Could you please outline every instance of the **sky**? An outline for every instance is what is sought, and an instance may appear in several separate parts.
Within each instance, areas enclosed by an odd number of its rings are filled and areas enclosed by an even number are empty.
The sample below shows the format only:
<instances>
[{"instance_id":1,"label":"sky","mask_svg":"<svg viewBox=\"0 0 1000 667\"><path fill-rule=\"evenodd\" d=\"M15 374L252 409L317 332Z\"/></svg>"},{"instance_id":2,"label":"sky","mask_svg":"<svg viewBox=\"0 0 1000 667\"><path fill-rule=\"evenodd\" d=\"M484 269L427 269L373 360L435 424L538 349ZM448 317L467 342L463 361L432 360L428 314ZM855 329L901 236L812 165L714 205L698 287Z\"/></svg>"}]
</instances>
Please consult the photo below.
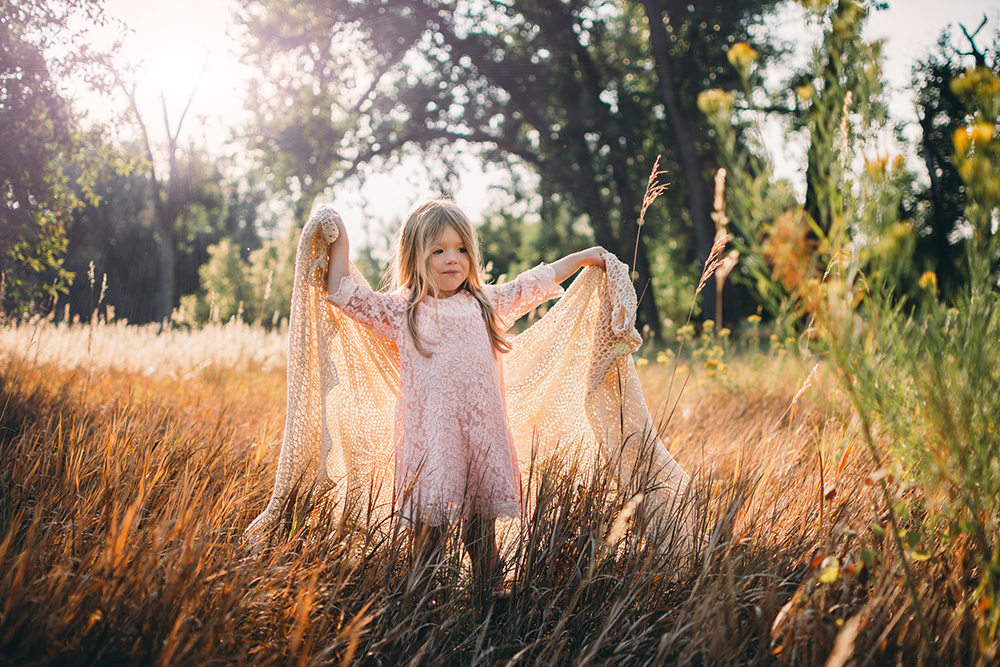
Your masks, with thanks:
<instances>
[{"instance_id":1,"label":"sky","mask_svg":"<svg viewBox=\"0 0 1000 667\"><path fill-rule=\"evenodd\" d=\"M226 0L172 0L168 2L150 2L146 0L106 0L106 14L124 23L126 31L96 30L92 34L100 45L108 44L118 37L122 42L118 62L134 67L138 108L152 130L154 141L165 138L160 99L161 89L167 101L168 114L174 127L187 100L195 92L190 113L204 118L210 148L221 148L229 135L229 130L249 118L242 106L247 82L254 73L252 69L239 63L240 33L232 18L233 2ZM85 105L91 104L96 117L100 117L107 100L85 97ZM185 122L185 130L180 136L191 136L192 131L200 132L199 123Z\"/></svg>"},{"instance_id":2,"label":"sky","mask_svg":"<svg viewBox=\"0 0 1000 667\"><path fill-rule=\"evenodd\" d=\"M233 128L250 119L243 105L245 88L256 70L240 63L241 31L232 19L233 0L172 0L163 3L146 0L107 0L106 13L127 25L127 32L95 31L94 38L98 44L107 44L121 38L120 62L134 66L137 104L154 143L166 143L160 91L167 100L167 114L173 129L198 82L180 137L183 145L188 137L200 141L216 152L236 150L226 144ZM396 174L371 174L363 189L343 188L336 193L336 204L353 239L381 235L386 226L398 224L414 205L436 195L416 161L404 162L405 179ZM464 161L468 172L453 198L475 221L490 204L492 187L505 182L505 175L494 170L485 173L472 155ZM83 105L95 119L105 120L124 109L124 97L113 100L81 92L76 93Z\"/></svg>"},{"instance_id":3,"label":"sky","mask_svg":"<svg viewBox=\"0 0 1000 667\"><path fill-rule=\"evenodd\" d=\"M165 138L159 91L163 90L171 123L175 122L201 76L181 137L201 138L212 149L222 151L232 129L249 118L243 107L244 89L254 70L239 63L240 33L232 18L232 0L176 0L153 2L146 0L107 0L107 14L121 20L129 29L122 37L121 60L136 66L136 89L139 108L156 142ZM889 104L893 118L916 122L912 102L904 89L909 83L913 63L933 47L944 27L951 25L953 35L960 35L959 22L974 31L986 13L995 27L1000 19L1000 0L889 0L889 9L872 14L867 27L868 39L885 39L885 72L895 92ZM351 232L365 233L362 220L367 215L377 219L376 226L401 219L416 202L433 194L427 184L400 188L397 178L388 174L371 177L363 191L339 191L337 203ZM467 173L454 197L474 220L489 206L491 185L504 181L501 173L484 174L470 158ZM779 173L795 180L797 170L793 147L783 152L776 146ZM777 30L791 38L808 39L809 34L794 17L778 22ZM81 101L98 119L109 112L108 100L81 95ZM96 41L113 39L117 34L95 34Z\"/></svg>"}]
</instances>

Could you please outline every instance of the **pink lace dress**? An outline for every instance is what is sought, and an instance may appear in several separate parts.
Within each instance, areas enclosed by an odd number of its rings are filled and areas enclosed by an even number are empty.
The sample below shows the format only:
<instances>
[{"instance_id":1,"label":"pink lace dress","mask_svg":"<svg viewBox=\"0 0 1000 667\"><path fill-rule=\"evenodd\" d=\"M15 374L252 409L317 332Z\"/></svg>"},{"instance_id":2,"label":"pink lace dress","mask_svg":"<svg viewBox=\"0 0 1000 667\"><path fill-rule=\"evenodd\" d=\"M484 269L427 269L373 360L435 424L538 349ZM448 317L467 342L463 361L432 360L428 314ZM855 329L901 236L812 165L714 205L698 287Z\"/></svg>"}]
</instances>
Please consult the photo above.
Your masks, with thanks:
<instances>
[{"instance_id":1,"label":"pink lace dress","mask_svg":"<svg viewBox=\"0 0 1000 667\"><path fill-rule=\"evenodd\" d=\"M344 277L337 291L326 298L350 317L397 343L401 362L401 383L395 411L395 505L404 520L411 522L418 518L435 526L475 511L494 518L517 517L520 507L520 474L513 439L508 426L501 357L493 351L479 303L465 290L445 299L427 298L417 306L416 325L425 350L432 355L427 359L415 349L407 331L403 293L379 293ZM551 267L541 264L505 284L487 286L484 291L496 311L499 327L504 331L531 308L562 293Z\"/></svg>"}]
</instances>

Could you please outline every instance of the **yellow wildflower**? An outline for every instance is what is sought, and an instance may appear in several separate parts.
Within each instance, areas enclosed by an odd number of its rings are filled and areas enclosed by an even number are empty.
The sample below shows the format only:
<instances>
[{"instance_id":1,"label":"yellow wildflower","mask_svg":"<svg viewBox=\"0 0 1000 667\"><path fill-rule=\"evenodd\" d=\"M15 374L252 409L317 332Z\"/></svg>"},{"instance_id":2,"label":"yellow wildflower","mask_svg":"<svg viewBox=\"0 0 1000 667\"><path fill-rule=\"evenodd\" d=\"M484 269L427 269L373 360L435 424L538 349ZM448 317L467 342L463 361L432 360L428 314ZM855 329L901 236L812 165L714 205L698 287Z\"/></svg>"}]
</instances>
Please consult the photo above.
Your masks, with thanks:
<instances>
[{"instance_id":1,"label":"yellow wildflower","mask_svg":"<svg viewBox=\"0 0 1000 667\"><path fill-rule=\"evenodd\" d=\"M711 116L730 116L735 98L731 93L720 89L711 89L699 93L697 100L697 105L700 111L706 115Z\"/></svg>"},{"instance_id":2,"label":"yellow wildflower","mask_svg":"<svg viewBox=\"0 0 1000 667\"><path fill-rule=\"evenodd\" d=\"M744 42L738 42L731 47L727 53L727 57L730 63L738 70L742 73L746 73L758 57L758 52Z\"/></svg>"},{"instance_id":3,"label":"yellow wildflower","mask_svg":"<svg viewBox=\"0 0 1000 667\"><path fill-rule=\"evenodd\" d=\"M918 284L920 288L936 294L937 290L937 278L935 272L928 271L923 273L919 279Z\"/></svg>"},{"instance_id":4,"label":"yellow wildflower","mask_svg":"<svg viewBox=\"0 0 1000 667\"><path fill-rule=\"evenodd\" d=\"M886 176L889 159L889 154L883 155L877 154L873 160L865 159L865 169L872 178L876 180L881 180Z\"/></svg>"},{"instance_id":5,"label":"yellow wildflower","mask_svg":"<svg viewBox=\"0 0 1000 667\"><path fill-rule=\"evenodd\" d=\"M993 138L995 130L994 126L992 124L984 122L977 122L971 129L971 136L973 143L976 147L981 147L990 142Z\"/></svg>"},{"instance_id":6,"label":"yellow wildflower","mask_svg":"<svg viewBox=\"0 0 1000 667\"><path fill-rule=\"evenodd\" d=\"M625 356L631 354L632 350L631 346L627 343L623 342L615 343L611 348L611 352L616 356Z\"/></svg>"}]
</instances>

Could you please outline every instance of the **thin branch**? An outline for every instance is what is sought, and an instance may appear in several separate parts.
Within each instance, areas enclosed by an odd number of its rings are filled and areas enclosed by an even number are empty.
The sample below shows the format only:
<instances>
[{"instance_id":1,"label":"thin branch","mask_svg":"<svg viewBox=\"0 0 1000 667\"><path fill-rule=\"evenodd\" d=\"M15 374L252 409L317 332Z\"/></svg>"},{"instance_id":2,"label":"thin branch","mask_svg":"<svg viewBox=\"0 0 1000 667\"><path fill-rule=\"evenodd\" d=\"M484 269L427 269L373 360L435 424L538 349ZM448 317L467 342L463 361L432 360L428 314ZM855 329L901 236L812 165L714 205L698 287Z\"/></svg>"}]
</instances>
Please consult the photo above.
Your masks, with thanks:
<instances>
[{"instance_id":1,"label":"thin branch","mask_svg":"<svg viewBox=\"0 0 1000 667\"><path fill-rule=\"evenodd\" d=\"M168 109L166 96L162 88L160 91L160 98L162 109L164 126L170 147L172 148L175 143L176 137L171 134L171 129L168 116ZM178 133L180 128L180 124L178 124Z\"/></svg>"},{"instance_id":2,"label":"thin branch","mask_svg":"<svg viewBox=\"0 0 1000 667\"><path fill-rule=\"evenodd\" d=\"M352 111L356 114L360 113L362 105L371 98L381 80L385 75L399 60L386 63L380 68L376 72L371 84L355 105Z\"/></svg>"},{"instance_id":3,"label":"thin branch","mask_svg":"<svg viewBox=\"0 0 1000 667\"><path fill-rule=\"evenodd\" d=\"M498 150L518 157L533 165L540 165L542 161L538 155L503 138L494 136L479 130L468 133L461 133L445 130L424 128L420 132L420 137L408 136L394 142L380 142L379 150L369 151L351 160L345 170L335 179L335 183L341 183L357 174L362 167L374 157L388 154L412 142L425 143L430 140L443 139L450 141L462 140L480 144L491 143L497 146Z\"/></svg>"},{"instance_id":4,"label":"thin branch","mask_svg":"<svg viewBox=\"0 0 1000 667\"><path fill-rule=\"evenodd\" d=\"M123 82L119 80L119 84L122 88L128 97L131 109L139 126L142 135L143 143L146 152L146 156L149 161L153 180L156 181L155 168L153 164L153 154L149 138L148 130L138 109L136 101L136 85L133 81L131 88L126 88Z\"/></svg>"},{"instance_id":5,"label":"thin branch","mask_svg":"<svg viewBox=\"0 0 1000 667\"><path fill-rule=\"evenodd\" d=\"M176 131L171 138L172 142L176 141L180 133L184 119L190 108L204 75L209 62L207 53L206 58L204 63L192 90L188 98L187 103L182 113L178 122ZM166 123L166 107L164 98L164 117ZM170 137L170 129L168 125L167 130ZM163 93L161 89L161 97L163 97Z\"/></svg>"},{"instance_id":6,"label":"thin branch","mask_svg":"<svg viewBox=\"0 0 1000 667\"><path fill-rule=\"evenodd\" d=\"M965 36L970 44L971 52L967 53L957 52L961 55L973 55L976 61L977 67L983 68L987 67L985 56L977 47L974 40L978 34L987 23L987 18L984 14L983 20L975 31L971 35L963 24L959 24Z\"/></svg>"}]
</instances>

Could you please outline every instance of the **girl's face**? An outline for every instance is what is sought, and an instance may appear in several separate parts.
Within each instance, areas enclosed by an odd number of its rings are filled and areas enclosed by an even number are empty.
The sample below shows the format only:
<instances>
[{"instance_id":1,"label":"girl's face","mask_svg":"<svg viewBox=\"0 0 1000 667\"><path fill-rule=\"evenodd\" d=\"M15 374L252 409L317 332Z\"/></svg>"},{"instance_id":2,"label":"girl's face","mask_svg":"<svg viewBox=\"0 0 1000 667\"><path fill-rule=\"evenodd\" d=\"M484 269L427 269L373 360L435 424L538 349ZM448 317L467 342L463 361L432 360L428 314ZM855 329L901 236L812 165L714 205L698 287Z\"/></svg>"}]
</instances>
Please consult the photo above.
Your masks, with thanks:
<instances>
[{"instance_id":1,"label":"girl's face","mask_svg":"<svg viewBox=\"0 0 1000 667\"><path fill-rule=\"evenodd\" d=\"M441 233L430 248L430 264L431 280L436 288L436 298L447 298L454 295L464 284L469 275L471 264L469 253L461 237L455 229L449 225L445 225Z\"/></svg>"}]
</instances>

